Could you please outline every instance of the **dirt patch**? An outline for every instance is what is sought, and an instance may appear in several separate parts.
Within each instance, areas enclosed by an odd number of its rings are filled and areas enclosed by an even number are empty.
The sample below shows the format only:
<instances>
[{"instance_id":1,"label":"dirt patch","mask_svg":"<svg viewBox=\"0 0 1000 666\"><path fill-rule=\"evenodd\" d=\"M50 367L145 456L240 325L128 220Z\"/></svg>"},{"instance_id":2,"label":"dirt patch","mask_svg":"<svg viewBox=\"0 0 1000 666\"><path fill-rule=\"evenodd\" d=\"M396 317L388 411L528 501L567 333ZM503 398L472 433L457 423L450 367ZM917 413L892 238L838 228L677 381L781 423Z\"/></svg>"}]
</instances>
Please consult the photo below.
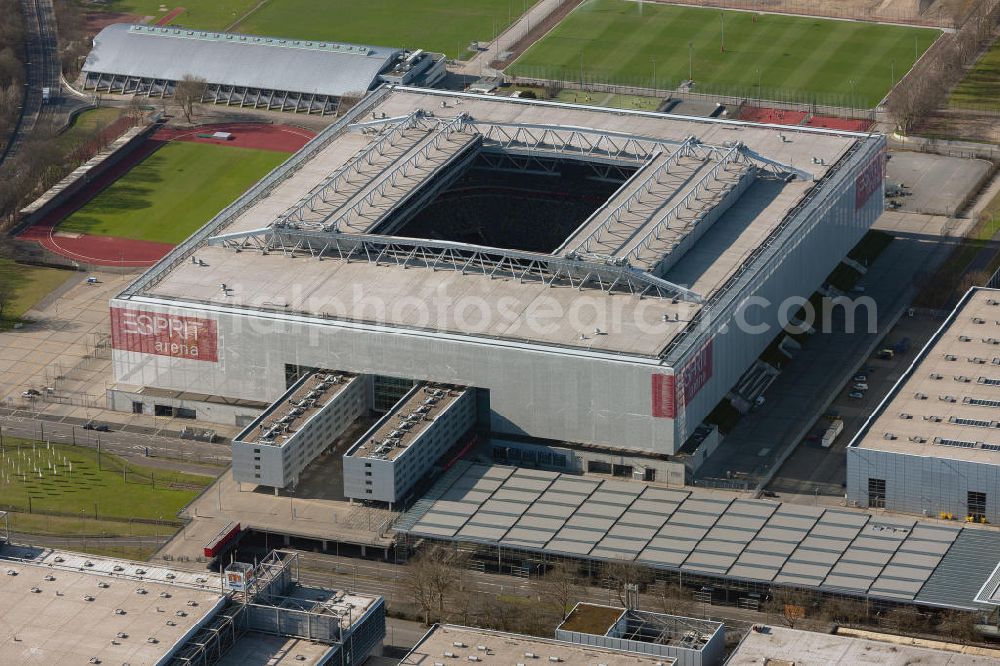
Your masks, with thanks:
<instances>
[{"instance_id":1,"label":"dirt patch","mask_svg":"<svg viewBox=\"0 0 1000 666\"><path fill-rule=\"evenodd\" d=\"M539 40L568 15L572 11L584 1L582 0L569 0L561 5L541 22L515 43L509 51L511 55L505 59L492 61L489 66L500 71L508 66L534 43Z\"/></svg>"},{"instance_id":2,"label":"dirt patch","mask_svg":"<svg viewBox=\"0 0 1000 666\"><path fill-rule=\"evenodd\" d=\"M140 15L117 12L103 12L88 12L84 14L84 29L87 34L92 35L97 33L105 27L112 24L121 23L141 23L145 18Z\"/></svg>"},{"instance_id":3,"label":"dirt patch","mask_svg":"<svg viewBox=\"0 0 1000 666\"><path fill-rule=\"evenodd\" d=\"M971 9L974 0L764 0L648 0L665 4L683 4L710 7L781 13L882 22L897 22L910 24L953 27L956 17L965 17Z\"/></svg>"},{"instance_id":4,"label":"dirt patch","mask_svg":"<svg viewBox=\"0 0 1000 666\"><path fill-rule=\"evenodd\" d=\"M622 613L622 609L581 603L573 611L563 624L562 630L598 635L603 635L607 633Z\"/></svg>"},{"instance_id":5,"label":"dirt patch","mask_svg":"<svg viewBox=\"0 0 1000 666\"><path fill-rule=\"evenodd\" d=\"M916 128L915 134L935 139L947 139L996 144L1000 143L1000 114L945 108L936 111Z\"/></svg>"}]
</instances>

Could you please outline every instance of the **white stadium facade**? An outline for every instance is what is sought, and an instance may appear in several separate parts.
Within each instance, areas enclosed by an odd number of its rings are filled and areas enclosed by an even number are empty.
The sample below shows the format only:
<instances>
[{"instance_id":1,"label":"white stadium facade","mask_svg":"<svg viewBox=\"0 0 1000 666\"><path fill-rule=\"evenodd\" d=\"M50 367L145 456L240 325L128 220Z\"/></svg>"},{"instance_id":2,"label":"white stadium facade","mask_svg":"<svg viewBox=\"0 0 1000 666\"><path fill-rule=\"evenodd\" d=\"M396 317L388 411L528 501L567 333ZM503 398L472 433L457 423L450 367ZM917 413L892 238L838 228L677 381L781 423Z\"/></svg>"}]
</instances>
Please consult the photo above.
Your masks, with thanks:
<instances>
[{"instance_id":1,"label":"white stadium facade","mask_svg":"<svg viewBox=\"0 0 1000 666\"><path fill-rule=\"evenodd\" d=\"M552 441L664 456L674 454L778 333L783 317L810 296L883 210L884 137L874 135L606 109L384 85L378 88L112 300L113 356L118 390L176 392L241 401L273 401L308 368L375 376L374 391L397 382L439 382L476 389L480 426L498 436Z\"/></svg>"}]
</instances>

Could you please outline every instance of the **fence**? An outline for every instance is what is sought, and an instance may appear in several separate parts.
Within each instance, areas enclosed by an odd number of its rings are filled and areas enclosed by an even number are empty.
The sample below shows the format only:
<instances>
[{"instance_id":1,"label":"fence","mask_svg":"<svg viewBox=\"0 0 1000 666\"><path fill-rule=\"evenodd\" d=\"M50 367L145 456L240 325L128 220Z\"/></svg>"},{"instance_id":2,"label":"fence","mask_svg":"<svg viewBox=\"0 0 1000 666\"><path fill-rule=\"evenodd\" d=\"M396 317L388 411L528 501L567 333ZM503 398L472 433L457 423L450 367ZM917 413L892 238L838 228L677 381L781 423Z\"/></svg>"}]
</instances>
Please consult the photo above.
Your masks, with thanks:
<instances>
[{"instance_id":1,"label":"fence","mask_svg":"<svg viewBox=\"0 0 1000 666\"><path fill-rule=\"evenodd\" d=\"M573 77L571 71L561 68L529 68L521 68L532 75L516 75L509 78L515 85L576 90L613 94L632 95L722 105L735 108L744 106L776 108L853 119L875 120L875 110L865 106L861 98L837 94L821 95L786 89L753 86L747 87L701 85L698 92L652 87L653 79L637 80L630 83L620 79L613 80L586 72L581 76Z\"/></svg>"},{"instance_id":2,"label":"fence","mask_svg":"<svg viewBox=\"0 0 1000 666\"><path fill-rule=\"evenodd\" d=\"M954 27L967 19L970 9L966 8L962 14L956 17L951 15L929 18L921 16L919 10L929 7L932 3L927 0L920 1L917 12L900 6L876 9L879 5L887 4L873 1L866 5L852 6L843 2L820 3L815 0L680 0L653 0L666 4L681 4L715 8L776 13L798 14L821 17L884 22L889 21L929 27Z\"/></svg>"}]
</instances>

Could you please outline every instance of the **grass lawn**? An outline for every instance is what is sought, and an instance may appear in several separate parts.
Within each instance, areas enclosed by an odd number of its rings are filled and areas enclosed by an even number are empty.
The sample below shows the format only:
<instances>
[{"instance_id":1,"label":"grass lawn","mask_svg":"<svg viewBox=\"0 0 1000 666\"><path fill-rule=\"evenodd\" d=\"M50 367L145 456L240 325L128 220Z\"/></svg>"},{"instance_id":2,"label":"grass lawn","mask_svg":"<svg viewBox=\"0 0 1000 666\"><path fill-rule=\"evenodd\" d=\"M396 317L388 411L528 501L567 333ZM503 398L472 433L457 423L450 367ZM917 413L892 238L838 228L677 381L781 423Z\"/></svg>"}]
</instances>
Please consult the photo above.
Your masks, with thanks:
<instances>
[{"instance_id":1,"label":"grass lawn","mask_svg":"<svg viewBox=\"0 0 1000 666\"><path fill-rule=\"evenodd\" d=\"M148 468L129 464L116 455L102 453L99 464L96 449L57 444L48 445L7 437L0 455L0 509L23 511L30 509L32 514L50 513L76 516L75 525L90 518L99 523L102 519L123 519L174 520L177 512L213 481L212 477Z\"/></svg>"},{"instance_id":2,"label":"grass lawn","mask_svg":"<svg viewBox=\"0 0 1000 666\"><path fill-rule=\"evenodd\" d=\"M445 53L452 58L464 55L471 41L492 41L495 29L498 34L537 0L385 0L322 0L270 0L234 28L239 32L317 40L327 40L395 47L418 48Z\"/></svg>"},{"instance_id":3,"label":"grass lawn","mask_svg":"<svg viewBox=\"0 0 1000 666\"><path fill-rule=\"evenodd\" d=\"M161 18L176 7L184 7L186 10L172 20L171 24L182 25L190 28L210 30L222 30L236 21L255 6L260 0L161 0L109 0L102 7L108 11L127 13L153 17L152 23ZM161 5L167 8L166 12L158 11Z\"/></svg>"},{"instance_id":4,"label":"grass lawn","mask_svg":"<svg viewBox=\"0 0 1000 666\"><path fill-rule=\"evenodd\" d=\"M21 319L23 315L47 295L73 275L72 271L18 264L11 260L0 258L0 289L11 289L10 300L5 302L0 320L0 330L8 328Z\"/></svg>"},{"instance_id":5,"label":"grass lawn","mask_svg":"<svg viewBox=\"0 0 1000 666\"><path fill-rule=\"evenodd\" d=\"M62 152L68 153L92 136L94 132L109 125L126 113L126 109L121 108L103 107L82 112L76 116L72 125L64 132L58 135L56 141Z\"/></svg>"},{"instance_id":6,"label":"grass lawn","mask_svg":"<svg viewBox=\"0 0 1000 666\"><path fill-rule=\"evenodd\" d=\"M532 46L508 69L508 73L549 79L578 80L582 74L588 80L643 86L652 86L654 74L658 88L672 88L689 77L689 56L696 91L717 92L833 104L874 106L912 65L914 61L940 34L939 30L736 11L723 11L617 0L587 0L538 43ZM724 22L725 52L720 50Z\"/></svg>"},{"instance_id":7,"label":"grass lawn","mask_svg":"<svg viewBox=\"0 0 1000 666\"><path fill-rule=\"evenodd\" d=\"M949 106L960 108L1000 110L1000 40L998 40L981 58L952 92L949 99Z\"/></svg>"},{"instance_id":8,"label":"grass lawn","mask_svg":"<svg viewBox=\"0 0 1000 666\"><path fill-rule=\"evenodd\" d=\"M167 144L140 163L60 224L59 230L97 235L176 244L182 241L272 169L288 158L286 153L178 141Z\"/></svg>"}]
</instances>

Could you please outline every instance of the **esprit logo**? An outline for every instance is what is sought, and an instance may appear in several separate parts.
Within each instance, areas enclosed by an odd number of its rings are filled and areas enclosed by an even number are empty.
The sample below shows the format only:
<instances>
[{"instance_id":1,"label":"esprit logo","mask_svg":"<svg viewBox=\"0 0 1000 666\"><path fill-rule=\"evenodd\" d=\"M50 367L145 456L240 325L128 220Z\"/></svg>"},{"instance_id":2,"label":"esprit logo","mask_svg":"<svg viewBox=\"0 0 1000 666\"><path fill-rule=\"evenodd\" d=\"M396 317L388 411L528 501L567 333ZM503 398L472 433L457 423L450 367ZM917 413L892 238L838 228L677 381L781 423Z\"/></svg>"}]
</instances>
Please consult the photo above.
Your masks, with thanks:
<instances>
[{"instance_id":1,"label":"esprit logo","mask_svg":"<svg viewBox=\"0 0 1000 666\"><path fill-rule=\"evenodd\" d=\"M117 308L111 308L112 344L115 349L211 362L217 361L217 328L215 320Z\"/></svg>"}]
</instances>

